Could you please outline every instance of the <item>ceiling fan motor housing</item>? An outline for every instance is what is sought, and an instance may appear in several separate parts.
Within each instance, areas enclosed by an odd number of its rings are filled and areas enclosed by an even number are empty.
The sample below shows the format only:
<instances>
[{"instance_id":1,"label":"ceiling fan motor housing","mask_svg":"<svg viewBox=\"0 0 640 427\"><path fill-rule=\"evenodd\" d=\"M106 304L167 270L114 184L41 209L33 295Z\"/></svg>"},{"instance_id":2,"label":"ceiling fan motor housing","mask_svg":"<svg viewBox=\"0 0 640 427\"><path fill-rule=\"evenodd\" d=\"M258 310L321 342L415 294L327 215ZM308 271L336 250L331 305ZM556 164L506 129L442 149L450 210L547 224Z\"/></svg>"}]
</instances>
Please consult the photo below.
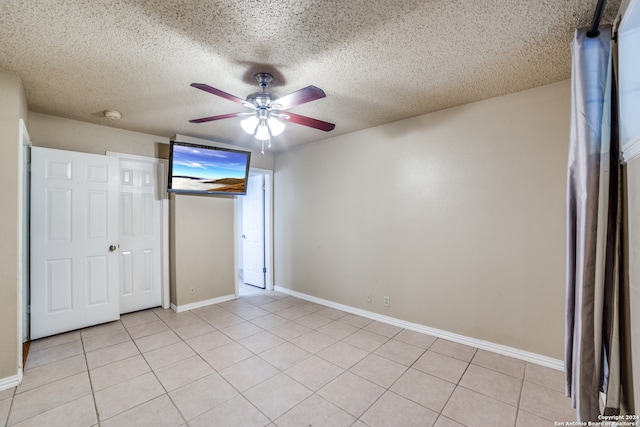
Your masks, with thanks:
<instances>
[{"instance_id":1,"label":"ceiling fan motor housing","mask_svg":"<svg viewBox=\"0 0 640 427\"><path fill-rule=\"evenodd\" d=\"M261 92L256 92L251 94L247 96L246 101L251 102L259 108L264 109L269 107L271 103L275 98L268 92L266 90L269 85L273 80L273 76L268 73L258 73L254 75L254 78L258 83L261 88Z\"/></svg>"},{"instance_id":2,"label":"ceiling fan motor housing","mask_svg":"<svg viewBox=\"0 0 640 427\"><path fill-rule=\"evenodd\" d=\"M267 108L275 98L270 93L266 92L256 92L247 96L246 101L251 103L255 105L259 108Z\"/></svg>"}]
</instances>

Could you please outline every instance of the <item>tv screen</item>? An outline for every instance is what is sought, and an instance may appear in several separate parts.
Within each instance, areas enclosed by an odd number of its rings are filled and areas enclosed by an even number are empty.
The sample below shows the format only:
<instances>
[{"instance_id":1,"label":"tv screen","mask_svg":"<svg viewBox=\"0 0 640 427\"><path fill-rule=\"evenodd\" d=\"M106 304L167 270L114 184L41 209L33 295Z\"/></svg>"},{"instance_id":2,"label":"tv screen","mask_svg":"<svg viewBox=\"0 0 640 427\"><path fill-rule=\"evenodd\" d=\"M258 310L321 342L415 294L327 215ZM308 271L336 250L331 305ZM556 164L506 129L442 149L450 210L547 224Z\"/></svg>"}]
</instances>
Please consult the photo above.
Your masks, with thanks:
<instances>
[{"instance_id":1,"label":"tv screen","mask_svg":"<svg viewBox=\"0 0 640 427\"><path fill-rule=\"evenodd\" d=\"M175 141L171 141L169 163L168 192L191 194L210 194L245 195L250 162L251 152Z\"/></svg>"}]
</instances>

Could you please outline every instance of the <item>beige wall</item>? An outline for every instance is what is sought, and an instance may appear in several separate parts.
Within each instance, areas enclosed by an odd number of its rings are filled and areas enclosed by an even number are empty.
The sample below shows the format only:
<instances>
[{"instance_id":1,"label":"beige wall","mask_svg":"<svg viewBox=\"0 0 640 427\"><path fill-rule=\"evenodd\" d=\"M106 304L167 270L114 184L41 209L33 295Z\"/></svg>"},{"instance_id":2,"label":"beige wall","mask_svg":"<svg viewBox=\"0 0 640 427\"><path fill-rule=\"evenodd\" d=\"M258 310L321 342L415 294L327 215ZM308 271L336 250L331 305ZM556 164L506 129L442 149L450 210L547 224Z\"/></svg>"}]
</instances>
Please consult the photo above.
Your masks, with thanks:
<instances>
[{"instance_id":1,"label":"beige wall","mask_svg":"<svg viewBox=\"0 0 640 427\"><path fill-rule=\"evenodd\" d=\"M21 148L19 137L19 118L27 119L27 106L20 78L11 73L0 70L0 147L1 153L0 180L3 184L2 202L0 206L0 291L1 306L0 315L0 380L17 375L19 366L18 358L19 348L18 320L20 279L19 242L22 237L19 228L19 215L18 204L22 196L18 183L19 173L19 155Z\"/></svg>"},{"instance_id":2,"label":"beige wall","mask_svg":"<svg viewBox=\"0 0 640 427\"><path fill-rule=\"evenodd\" d=\"M171 236L173 243L171 260L172 282L177 285L172 291L171 302L178 306L235 294L236 276L235 256L236 252L235 243L235 198L227 196L198 196L177 194L171 196L172 205ZM268 152L263 155L257 150L251 150L251 167L269 170L273 170L273 154ZM184 142L203 144L211 144L207 141L176 134L175 139ZM237 148L224 144L215 144L222 147ZM195 293L190 293L193 286Z\"/></svg>"},{"instance_id":3,"label":"beige wall","mask_svg":"<svg viewBox=\"0 0 640 427\"><path fill-rule=\"evenodd\" d=\"M570 103L569 81L558 83L402 121L311 144L275 156L275 284L310 295L454 333L561 359L563 355L565 254L565 192ZM390 296L390 308L383 307L382 298ZM373 303L365 303L366 294L372 293Z\"/></svg>"},{"instance_id":4,"label":"beige wall","mask_svg":"<svg viewBox=\"0 0 640 427\"><path fill-rule=\"evenodd\" d=\"M629 307L623 307L628 317L629 331L625 326L624 330L627 340L623 340L623 345L630 344L631 361L627 361L626 369L623 368L623 372L629 372L633 377L633 390L626 390L628 394L633 395L634 408L629 409L637 413L640 406L640 215L640 158L636 158L626 165L628 214L627 218L628 224L628 258L629 284L628 289L623 289L623 296L628 299Z\"/></svg>"},{"instance_id":5,"label":"beige wall","mask_svg":"<svg viewBox=\"0 0 640 427\"><path fill-rule=\"evenodd\" d=\"M232 197L180 195L172 195L174 214L172 223L173 233L174 251L171 264L176 286L171 302L178 306L235 294L234 241L234 203ZM195 293L190 293L193 286Z\"/></svg>"},{"instance_id":6,"label":"beige wall","mask_svg":"<svg viewBox=\"0 0 640 427\"><path fill-rule=\"evenodd\" d=\"M30 119L29 132L34 146L104 155L106 151L111 151L144 156L164 158L168 157L169 138L128 131L106 126L102 126L33 112L28 114Z\"/></svg>"}]
</instances>

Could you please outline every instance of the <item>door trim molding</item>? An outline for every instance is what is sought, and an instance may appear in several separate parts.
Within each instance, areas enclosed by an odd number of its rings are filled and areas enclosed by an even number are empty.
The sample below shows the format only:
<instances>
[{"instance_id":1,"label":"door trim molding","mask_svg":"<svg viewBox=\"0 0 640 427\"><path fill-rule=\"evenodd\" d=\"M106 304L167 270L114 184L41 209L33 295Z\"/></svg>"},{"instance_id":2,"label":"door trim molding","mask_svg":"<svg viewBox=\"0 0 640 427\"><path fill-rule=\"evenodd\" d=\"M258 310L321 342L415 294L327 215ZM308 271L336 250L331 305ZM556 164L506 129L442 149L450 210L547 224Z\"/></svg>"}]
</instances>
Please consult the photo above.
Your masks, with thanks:
<instances>
[{"instance_id":1,"label":"door trim molding","mask_svg":"<svg viewBox=\"0 0 640 427\"><path fill-rule=\"evenodd\" d=\"M25 319L30 320L28 312L29 301L25 297L25 292L29 291L29 283L24 281L29 279L24 275L25 269L29 267L29 243L30 237L28 233L28 229L30 218L28 209L30 198L30 183L25 181L25 173L29 173L30 159L24 157L24 147L31 147L32 143L24 119L20 118L19 123L18 178L18 189L19 193L18 212L18 245L17 249L18 255L18 275L17 279L18 285L18 320L17 338L18 348L18 358L17 362L18 374L14 377L9 378L17 378L18 384L22 381L23 357L23 348L24 338L29 336L28 325L25 332ZM2 390L3 380L0 380L0 390Z\"/></svg>"},{"instance_id":2,"label":"door trim molding","mask_svg":"<svg viewBox=\"0 0 640 427\"><path fill-rule=\"evenodd\" d=\"M162 270L161 274L162 282L162 307L166 309L170 308L170 296L169 253L169 203L168 194L166 191L166 173L168 165L168 160L154 157L143 156L111 151L106 151L105 155L116 157L123 159L134 160L148 162L156 164L162 167L159 179L157 188L162 202L162 222L161 226L162 232L161 240L162 254Z\"/></svg>"}]
</instances>

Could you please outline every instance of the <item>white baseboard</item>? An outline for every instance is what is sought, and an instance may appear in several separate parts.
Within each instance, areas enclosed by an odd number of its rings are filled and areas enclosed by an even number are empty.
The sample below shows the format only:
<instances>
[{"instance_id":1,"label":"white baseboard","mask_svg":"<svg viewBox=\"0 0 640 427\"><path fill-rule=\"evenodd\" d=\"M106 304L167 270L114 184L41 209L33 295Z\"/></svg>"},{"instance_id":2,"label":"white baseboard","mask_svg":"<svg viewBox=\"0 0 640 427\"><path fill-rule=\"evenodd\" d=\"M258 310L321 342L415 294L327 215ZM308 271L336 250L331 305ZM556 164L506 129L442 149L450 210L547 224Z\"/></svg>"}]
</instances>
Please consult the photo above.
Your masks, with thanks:
<instances>
[{"instance_id":1,"label":"white baseboard","mask_svg":"<svg viewBox=\"0 0 640 427\"><path fill-rule=\"evenodd\" d=\"M507 346L465 336L433 328L384 315L341 304L277 286L273 290L283 293L302 299L364 317L384 323L456 342L533 363L543 366L562 371L564 370L564 361Z\"/></svg>"},{"instance_id":2,"label":"white baseboard","mask_svg":"<svg viewBox=\"0 0 640 427\"><path fill-rule=\"evenodd\" d=\"M22 382L23 374L22 368L19 368L18 372L17 374L13 376L0 379L0 391L1 391L15 387L16 387Z\"/></svg>"},{"instance_id":3,"label":"white baseboard","mask_svg":"<svg viewBox=\"0 0 640 427\"><path fill-rule=\"evenodd\" d=\"M211 299L200 301L193 303L176 306L175 304L171 303L171 309L178 313L199 308L228 301L236 299L236 294L232 294L228 295Z\"/></svg>"}]
</instances>

